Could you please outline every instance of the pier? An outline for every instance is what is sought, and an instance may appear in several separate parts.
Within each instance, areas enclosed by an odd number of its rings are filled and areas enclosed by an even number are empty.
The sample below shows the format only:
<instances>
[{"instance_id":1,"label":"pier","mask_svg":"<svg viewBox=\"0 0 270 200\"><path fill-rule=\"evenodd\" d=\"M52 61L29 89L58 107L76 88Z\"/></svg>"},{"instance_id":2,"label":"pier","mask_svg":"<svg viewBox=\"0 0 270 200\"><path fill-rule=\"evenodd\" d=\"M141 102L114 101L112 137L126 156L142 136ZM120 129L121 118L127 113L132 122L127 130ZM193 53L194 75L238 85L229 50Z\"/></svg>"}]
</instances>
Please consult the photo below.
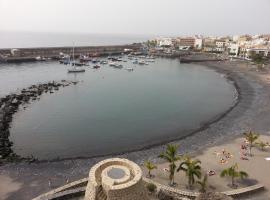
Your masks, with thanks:
<instances>
[{"instance_id":1,"label":"pier","mask_svg":"<svg viewBox=\"0 0 270 200\"><path fill-rule=\"evenodd\" d=\"M29 48L14 48L0 49L0 62L18 62L35 61L37 56L38 58L39 56L48 58L57 59L61 53L63 54L67 54L71 55L73 50L73 47L69 46L70 47L51 47ZM138 44L123 45L107 46L85 46L75 47L74 50L74 55L77 57L82 54L85 54L95 56L117 55L128 51L140 51L142 46L142 45L138 43Z\"/></svg>"}]
</instances>

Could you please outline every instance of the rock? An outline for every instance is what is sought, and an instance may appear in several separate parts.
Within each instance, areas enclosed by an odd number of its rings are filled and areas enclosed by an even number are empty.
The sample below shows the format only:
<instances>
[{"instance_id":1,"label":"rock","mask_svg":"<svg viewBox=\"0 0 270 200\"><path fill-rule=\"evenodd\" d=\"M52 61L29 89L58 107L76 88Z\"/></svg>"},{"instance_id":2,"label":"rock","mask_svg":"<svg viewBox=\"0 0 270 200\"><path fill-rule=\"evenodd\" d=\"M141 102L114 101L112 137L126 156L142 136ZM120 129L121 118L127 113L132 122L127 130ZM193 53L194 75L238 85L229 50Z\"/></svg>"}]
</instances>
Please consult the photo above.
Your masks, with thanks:
<instances>
[{"instance_id":1,"label":"rock","mask_svg":"<svg viewBox=\"0 0 270 200\"><path fill-rule=\"evenodd\" d=\"M17 95L17 100L20 101L23 99L23 95L21 94L19 95Z\"/></svg>"},{"instance_id":2,"label":"rock","mask_svg":"<svg viewBox=\"0 0 270 200\"><path fill-rule=\"evenodd\" d=\"M24 96L23 99L24 102L28 102L30 100L29 96Z\"/></svg>"},{"instance_id":3,"label":"rock","mask_svg":"<svg viewBox=\"0 0 270 200\"><path fill-rule=\"evenodd\" d=\"M59 83L54 81L42 84L35 85L31 85L30 87L22 89L20 93L16 94L6 95L5 97L1 98L0 99L0 160L6 158L11 161L18 160L19 158L16 154L12 152L12 147L13 143L9 140L10 132L9 133L10 123L11 123L13 114L17 111L20 105L23 104L28 103L30 99L34 100L38 100L43 93L48 93L46 92L54 93L53 89L54 90L59 90L60 87L63 87L68 86L72 84L76 85L78 82L69 82L65 80L63 80ZM23 106L24 110L27 107ZM35 160L34 158L33 161Z\"/></svg>"},{"instance_id":4,"label":"rock","mask_svg":"<svg viewBox=\"0 0 270 200\"><path fill-rule=\"evenodd\" d=\"M14 98L11 103L17 105L18 104L18 100L15 98Z\"/></svg>"}]
</instances>

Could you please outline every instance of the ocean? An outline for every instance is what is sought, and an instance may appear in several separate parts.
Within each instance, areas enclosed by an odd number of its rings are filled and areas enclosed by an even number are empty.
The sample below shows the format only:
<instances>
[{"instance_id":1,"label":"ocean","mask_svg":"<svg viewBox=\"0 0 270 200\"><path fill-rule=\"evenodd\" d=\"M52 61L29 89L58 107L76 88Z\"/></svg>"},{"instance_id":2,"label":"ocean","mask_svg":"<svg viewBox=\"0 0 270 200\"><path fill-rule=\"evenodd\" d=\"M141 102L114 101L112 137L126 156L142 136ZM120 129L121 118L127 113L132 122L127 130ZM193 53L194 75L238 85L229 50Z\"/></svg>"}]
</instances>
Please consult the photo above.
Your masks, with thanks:
<instances>
[{"instance_id":1,"label":"ocean","mask_svg":"<svg viewBox=\"0 0 270 200\"><path fill-rule=\"evenodd\" d=\"M45 33L23 32L16 32L0 31L0 48L17 48L40 47L46 47L69 46L91 46L114 45L118 45L129 44L147 41L152 36L135 35L113 34L86 34L64 33Z\"/></svg>"}]
</instances>

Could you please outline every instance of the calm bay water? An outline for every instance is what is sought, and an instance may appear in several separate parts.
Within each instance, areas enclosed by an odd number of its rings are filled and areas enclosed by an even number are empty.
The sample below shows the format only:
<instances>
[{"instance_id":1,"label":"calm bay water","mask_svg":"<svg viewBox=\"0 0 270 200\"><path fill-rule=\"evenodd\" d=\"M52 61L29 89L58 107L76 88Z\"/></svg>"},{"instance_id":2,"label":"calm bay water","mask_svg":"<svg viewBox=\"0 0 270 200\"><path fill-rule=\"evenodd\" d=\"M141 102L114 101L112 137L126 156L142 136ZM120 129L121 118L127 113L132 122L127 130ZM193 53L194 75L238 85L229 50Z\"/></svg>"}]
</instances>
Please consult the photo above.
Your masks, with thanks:
<instances>
[{"instance_id":1,"label":"calm bay water","mask_svg":"<svg viewBox=\"0 0 270 200\"><path fill-rule=\"evenodd\" d=\"M178 60L156 59L156 62L145 66L134 65L129 61L123 64L125 68L134 66L134 72L129 72L124 69L119 70L105 65L98 70L94 70L90 67L86 67L86 72L81 74L67 74L67 67L56 62L12 64L0 64L0 96L4 95L35 83L66 79L80 81L78 85L62 88L54 94L43 94L40 100L29 105L26 110L22 110L15 114L11 129L11 139L14 143L14 151L23 156L33 155L41 159L49 159L60 157L90 156L120 152L146 146L150 144L161 142L171 138L184 136L189 131L199 127L204 123L228 109L234 102L235 88L223 77L214 71L201 66L190 64L180 64Z\"/></svg>"}]
</instances>

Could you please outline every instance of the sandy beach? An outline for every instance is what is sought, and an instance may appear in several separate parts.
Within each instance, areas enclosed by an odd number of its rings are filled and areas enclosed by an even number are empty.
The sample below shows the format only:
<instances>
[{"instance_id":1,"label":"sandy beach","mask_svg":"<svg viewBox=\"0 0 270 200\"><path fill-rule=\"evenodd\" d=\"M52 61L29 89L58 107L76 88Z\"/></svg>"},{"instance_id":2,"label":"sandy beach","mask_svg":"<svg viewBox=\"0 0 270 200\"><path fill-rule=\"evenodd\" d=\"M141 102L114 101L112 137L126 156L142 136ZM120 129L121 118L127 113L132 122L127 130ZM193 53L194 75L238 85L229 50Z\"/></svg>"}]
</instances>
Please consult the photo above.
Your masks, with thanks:
<instances>
[{"instance_id":1,"label":"sandy beach","mask_svg":"<svg viewBox=\"0 0 270 200\"><path fill-rule=\"evenodd\" d=\"M198 157L203 163L204 170L215 169L218 173L221 168L213 152L218 151L224 148L228 149L234 156L230 162L236 161L240 163L241 168L249 173L251 179L255 179L263 184L269 189L270 183L267 177L270 177L269 164L262 158L269 157L269 151L261 152L254 148L254 152L255 156L249 161L240 160L237 154L242 133L250 129L260 133L269 141L270 131L269 127L270 111L270 75L268 70L258 72L254 66L240 61L226 61L222 62L206 62L201 64L226 75L229 79L234 81L240 93L238 104L229 112L225 113L223 117L217 120L200 131L190 135L184 139L174 142L180 145L180 153L189 153ZM19 163L11 163L0 167L0 199L5 199L9 200L16 199L30 199L40 194L71 181L86 177L92 165L101 160L108 157L98 157L100 158L66 160L53 162L31 163L31 164L23 162ZM161 145L140 151L123 154L117 156L130 159L141 165L148 159L159 164L159 169L163 168L165 164L157 157L164 149L166 145ZM226 179L221 179L213 176L209 181L218 188L222 190L228 189L226 185ZM260 194L260 199L270 198L270 192L267 190ZM160 179L161 182L167 183L167 179ZM250 199L259 199L258 197L254 198L251 195ZM262 170L255 170L260 166Z\"/></svg>"},{"instance_id":2,"label":"sandy beach","mask_svg":"<svg viewBox=\"0 0 270 200\"><path fill-rule=\"evenodd\" d=\"M208 176L208 191L218 191L220 192L231 191L232 189L228 184L232 183L230 178L221 178L220 173L226 168L230 167L236 163L238 164L239 170L245 171L249 174L248 178L244 180L238 179L236 182L238 188L245 187L259 183L265 185L265 190L257 193L254 195L259 195L259 197L252 195L245 195L240 199L269 199L270 195L270 182L269 175L270 161L264 159L270 157L270 149L268 148L262 151L258 147L254 147L252 150L253 157L245 156L245 160L241 159L243 157L242 153L241 146L245 141L243 137L238 137L235 139L229 140L223 144L207 148L200 152L195 153L194 155L189 155L194 159L199 159L202 163L202 173L203 175L212 170L215 174L211 176ZM165 170L168 169L168 163L161 163L157 165L157 169L153 170L151 174L153 175L152 181L153 180L164 185L168 185L168 172ZM188 180L184 172L182 171L176 173L175 178L176 185L175 188L182 190L188 190L187 187ZM259 137L259 140L264 141L270 141L270 136L263 135ZM230 158L226 159L222 152L225 151L227 155L228 153L232 156ZM199 185L195 184L193 190L198 192L200 188ZM147 169L143 167L144 175L147 176ZM221 163L220 161L223 157L226 161L225 163ZM177 162L177 167L179 166L180 162Z\"/></svg>"}]
</instances>

